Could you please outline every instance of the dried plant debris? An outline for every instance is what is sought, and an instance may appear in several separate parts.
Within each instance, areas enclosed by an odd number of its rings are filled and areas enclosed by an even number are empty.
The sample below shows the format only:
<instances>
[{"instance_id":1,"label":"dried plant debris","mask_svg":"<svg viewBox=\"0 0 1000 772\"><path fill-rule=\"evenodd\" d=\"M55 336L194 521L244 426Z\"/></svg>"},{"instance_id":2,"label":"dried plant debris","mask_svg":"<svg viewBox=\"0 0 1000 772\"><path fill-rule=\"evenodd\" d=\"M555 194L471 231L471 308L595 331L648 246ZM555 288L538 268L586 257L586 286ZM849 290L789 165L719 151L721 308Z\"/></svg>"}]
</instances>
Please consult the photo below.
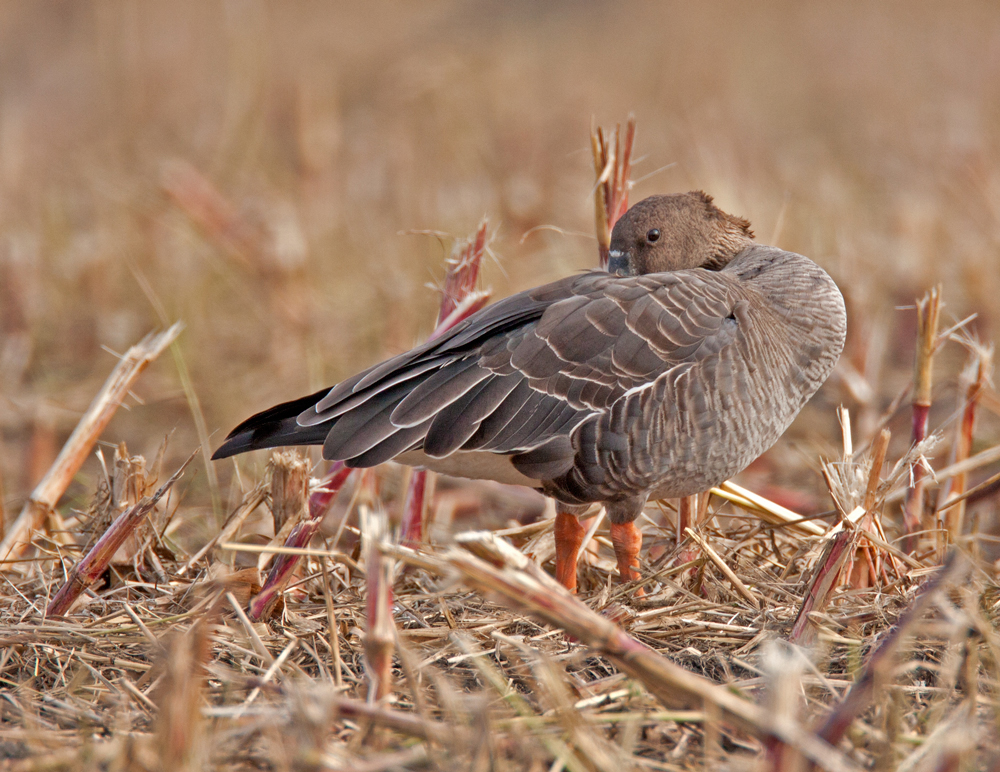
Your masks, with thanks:
<instances>
[{"instance_id":1,"label":"dried plant debris","mask_svg":"<svg viewBox=\"0 0 1000 772\"><path fill-rule=\"evenodd\" d=\"M218 570L234 548L282 554L274 540L254 546L240 532L194 561L177 551L158 551L159 570L135 556L110 562L111 579L93 585L66 617L45 618L45 601L65 579L60 561L37 559L26 574L6 574L0 621L0 769L210 769L536 769L556 767L584 770L714 768L721 763L776 769L934 768L951 760L972 769L998 751L994 722L1000 642L996 629L1000 595L991 567L957 554L943 569L930 559L913 566L902 561L876 586L857 586L846 579L828 589L827 603L809 614L816 633L807 649L786 643L823 549L837 534L808 535L758 520L714 496L705 521L678 545L671 523L651 518L645 527L656 560L642 566L648 595L632 602L618 590L606 529L598 527L579 596L570 595L525 553L551 526L551 518L495 534L460 534L460 547L429 543L417 550L397 544L392 523L366 496L356 496L349 522L361 524L362 542L348 523L336 549L326 550L321 539L299 552L300 574L283 591L284 606L265 622L252 622L245 610L260 578L256 568ZM125 504L154 485L146 462L121 450L97 501ZM872 507L892 485L906 485L906 473L891 468L880 487L871 461L838 476L842 486L858 485L859 507ZM247 500L278 501L290 495L288 479L272 472ZM842 508L854 502L844 487L837 489ZM80 518L80 543L94 538L85 526ZM388 466L378 474L401 476L401 470ZM295 482L297 509L306 495Z\"/></svg>"},{"instance_id":2,"label":"dried plant debris","mask_svg":"<svg viewBox=\"0 0 1000 772\"><path fill-rule=\"evenodd\" d=\"M412 472L391 464L359 473L336 463L322 478L299 451L275 452L259 480L248 480L219 530L191 544L201 510L172 493L191 458L164 481L163 447L151 464L120 444L110 459L99 453L102 472L88 510L49 518L50 531L37 530L0 575L7 590L0 599L0 770L79 769L586 770L714 768L810 769L970 769L986 765L1000 750L996 733L1000 599L990 540L976 525L993 481L967 479L999 456L994 446L973 454L978 406L989 403L992 350L967 334L935 337L939 345L957 342L970 358L958 381L958 409L946 424L914 433L911 446L894 449L883 425L856 450L849 413L839 410L843 451L813 461L834 508L807 515L733 481L689 501L652 503L640 522L647 544L636 588L618 583L607 521L593 516L581 553L579 595L553 581L553 509L493 531L462 531L456 500L486 507L481 483L423 487L416 507ZM485 226L457 254L456 271L485 249Z\"/></svg>"},{"instance_id":3,"label":"dried plant debris","mask_svg":"<svg viewBox=\"0 0 1000 772\"><path fill-rule=\"evenodd\" d=\"M645 3L638 14L620 4L224 3L98 4L76 25L52 3L5 4L0 165L0 770L613 770L996 769L1000 528L1000 398L990 380L989 341L1000 335L1000 271L996 270L1000 171L996 116L998 3L783 3ZM755 223L759 241L816 258L837 280L849 306L849 338L838 369L776 447L737 478L696 500L652 502L638 522L646 542L633 586L618 585L607 521L591 512L575 599L546 586L553 571L553 516L534 492L477 482L424 478L390 465L366 474L316 466L318 451L288 458L309 476L305 514L301 475L277 491L264 453L220 465L208 461L219 431L259 407L408 349L433 329L440 303L452 321L482 303L488 285L503 295L596 265L617 216L641 197L701 187ZM458 246L395 234L425 227L471 236L485 214L492 227ZM662 658L690 676L685 701L654 677ZM83 563L116 522L135 523L127 540ZM139 510L198 446L202 453L147 513ZM524 592L502 595L499 580L542 591L544 618ZM719 689L771 723L735 719ZM484 560L492 585L477 590L463 568ZM361 526L361 511L386 515L381 540ZM80 588L60 617L48 612L64 586ZM880 470L871 461L883 427L892 432ZM848 407L853 438L838 428L837 405ZM590 111L604 128L580 142ZM478 280L465 255L487 256ZM627 665L615 640L649 667ZM474 530L500 537L494 555ZM175 429L161 465L156 448Z\"/></svg>"},{"instance_id":4,"label":"dried plant debris","mask_svg":"<svg viewBox=\"0 0 1000 772\"><path fill-rule=\"evenodd\" d=\"M594 507L580 551L578 595L554 581L554 507L541 507L531 491L427 477L392 464L356 471L337 463L319 471L298 451L277 452L257 477L242 475L220 528L205 528L204 510L174 492L190 459L168 477L162 447L151 464L121 444L102 463L91 506L83 513L55 509L69 472L96 434L75 435L47 478L17 522L0 578L0 770L504 770L593 772L652 769L877 770L974 769L997 763L1000 589L988 508L994 504L1000 448L979 436L977 417L999 405L991 386L992 349L956 326L938 333L939 293L919 302L914 393L901 392L878 421L862 420L856 448L848 410L838 410L842 450L809 455L795 470L825 483L830 503L800 507L782 486L727 483L694 498L651 503L639 521L646 546L636 581L619 584L607 520ZM245 224L206 184L179 167L168 188L184 210L237 258L259 262L261 273L276 275L252 248ZM598 230L610 228L627 203L635 124L594 135ZM477 288L478 267L489 241L485 220L471 239L456 245L443 285L438 331L484 304L489 294ZM967 357L951 418L932 421L932 355L945 362L955 349ZM911 395L913 419L892 445L889 423Z\"/></svg>"}]
</instances>

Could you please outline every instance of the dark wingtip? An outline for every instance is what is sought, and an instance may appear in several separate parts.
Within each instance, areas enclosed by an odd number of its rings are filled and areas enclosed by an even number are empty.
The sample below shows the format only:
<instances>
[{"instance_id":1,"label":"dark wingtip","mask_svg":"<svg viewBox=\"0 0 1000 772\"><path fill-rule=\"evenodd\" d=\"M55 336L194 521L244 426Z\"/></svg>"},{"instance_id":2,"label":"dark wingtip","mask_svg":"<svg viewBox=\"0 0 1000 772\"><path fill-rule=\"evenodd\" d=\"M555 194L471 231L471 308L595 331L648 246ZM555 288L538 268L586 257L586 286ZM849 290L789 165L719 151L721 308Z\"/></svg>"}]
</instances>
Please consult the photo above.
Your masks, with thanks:
<instances>
[{"instance_id":1,"label":"dark wingtip","mask_svg":"<svg viewBox=\"0 0 1000 772\"><path fill-rule=\"evenodd\" d=\"M237 434L231 434L221 446L211 455L211 460L219 460L227 458L245 451L253 449L252 442L252 432L242 432Z\"/></svg>"},{"instance_id":2,"label":"dark wingtip","mask_svg":"<svg viewBox=\"0 0 1000 772\"><path fill-rule=\"evenodd\" d=\"M313 445L322 445L331 428L330 423L309 427L299 426L294 418L288 418L277 421L269 421L250 427L235 430L219 448L212 454L212 460L220 460L241 453L253 450L282 447Z\"/></svg>"},{"instance_id":3,"label":"dark wingtip","mask_svg":"<svg viewBox=\"0 0 1000 772\"><path fill-rule=\"evenodd\" d=\"M212 455L212 460L220 460L240 453L258 449L285 446L322 444L332 424L322 424L311 427L302 427L297 424L296 417L305 410L313 406L329 392L328 388L307 396L274 406L243 421L230 432L225 441Z\"/></svg>"}]
</instances>

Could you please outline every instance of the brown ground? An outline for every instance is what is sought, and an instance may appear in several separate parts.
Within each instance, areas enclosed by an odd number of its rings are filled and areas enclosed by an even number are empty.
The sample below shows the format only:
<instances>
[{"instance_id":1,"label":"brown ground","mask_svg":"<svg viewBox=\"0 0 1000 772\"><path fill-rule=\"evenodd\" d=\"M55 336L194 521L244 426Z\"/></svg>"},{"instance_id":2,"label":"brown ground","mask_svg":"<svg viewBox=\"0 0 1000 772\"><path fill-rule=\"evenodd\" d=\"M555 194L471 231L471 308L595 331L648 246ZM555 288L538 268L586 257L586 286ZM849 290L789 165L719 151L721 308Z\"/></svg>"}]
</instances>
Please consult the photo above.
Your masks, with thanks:
<instances>
[{"instance_id":1,"label":"brown ground","mask_svg":"<svg viewBox=\"0 0 1000 772\"><path fill-rule=\"evenodd\" d=\"M595 263L589 128L635 115L639 126L633 197L702 187L725 209L750 218L760 241L807 254L828 269L848 297L851 336L839 369L781 442L739 478L741 484L806 516L833 509L818 463L842 453L837 404L851 412L855 448L867 447L885 413L893 464L910 442L910 404L886 413L911 376L916 327L913 299L940 282L945 305L941 327L978 313L968 328L990 342L1000 331L1000 8L989 2L930 3L265 3L0 2L0 523L11 523L123 351L152 329L180 319L186 326L177 347L152 365L102 436L107 464L119 440L151 461L169 432L161 482L199 445L213 447L235 423L256 410L332 383L423 338L433 327L444 255L487 214L496 229L483 281L499 297ZM160 576L125 569L64 622L40 621L47 597L62 582L63 566L52 559L13 574L0 595L0 768L152 768L186 747L191 768L438 768L569 769L716 767L721 753L730 765L786 769L751 736L705 713L675 724L658 701L608 661L504 605L414 569L398 581L396 619L405 648L392 709L445 721L447 737L418 741L384 717L333 720L336 662L349 698L363 698L364 576L333 561L326 586L316 560L280 617L258 630L266 657L226 603L205 643L210 670L203 691L178 642L206 607L208 560L181 576L176 571L265 474L266 453L208 468L197 458L174 493ZM766 704L765 686L792 701L789 716L821 717L926 578L926 569L887 571L875 590L840 588L824 621L814 670L762 642L787 637L821 546L819 540L759 530L756 518L715 517L704 535L761 598L758 612L705 560L629 607L658 621L624 620L636 637L689 668ZM908 662L839 746L869 768L946 768L950 752L967 768L986 765L995 746L997 498L986 491L966 512L964 547L979 559L971 578L922 623ZM538 519L542 504L528 493L439 481L434 539L443 546L456 529ZM931 465L946 468L965 394L958 381L970 347L950 340L938 353L931 427L944 433ZM77 536L105 472L91 455L59 506ZM972 454L1000 442L1000 398L990 386L980 394ZM599 611L613 601L604 547L584 576L584 598ZM673 533L647 523L647 572L670 566ZM380 471L381 496L391 515L398 509L401 472ZM170 738L169 709L191 718L196 739ZM324 585L338 613L339 659L333 655ZM884 507L886 538L899 537L899 503ZM299 641L275 674L259 680L291 637ZM929 568L940 561L934 535L919 561ZM550 547L521 537L517 545L543 559ZM972 471L969 486L997 472L995 462ZM255 514L240 539L272 527ZM331 534L348 505L347 491L327 526ZM578 704L609 693L607 705Z\"/></svg>"}]
</instances>

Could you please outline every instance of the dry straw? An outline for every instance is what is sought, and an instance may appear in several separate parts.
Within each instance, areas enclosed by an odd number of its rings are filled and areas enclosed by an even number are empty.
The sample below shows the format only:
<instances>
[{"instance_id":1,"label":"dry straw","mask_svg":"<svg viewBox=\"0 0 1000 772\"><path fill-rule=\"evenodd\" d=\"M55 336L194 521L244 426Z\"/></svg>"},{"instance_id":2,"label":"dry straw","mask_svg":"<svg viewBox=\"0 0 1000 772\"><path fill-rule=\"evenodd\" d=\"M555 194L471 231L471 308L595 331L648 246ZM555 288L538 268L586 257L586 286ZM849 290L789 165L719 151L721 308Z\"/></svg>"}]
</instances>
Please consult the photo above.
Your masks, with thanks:
<instances>
[{"instance_id":1,"label":"dry straw","mask_svg":"<svg viewBox=\"0 0 1000 772\"><path fill-rule=\"evenodd\" d=\"M3 542L19 546L0 577L7 589L0 596L0 770L304 769L311 770L475 769L587 771L752 768L768 769L986 769L999 751L996 733L1000 592L969 513L995 493L992 481L961 480L1000 458L996 446L973 453L976 409L991 404L986 352L973 347L974 363L960 393L960 411L937 428L955 449L947 460L936 458L929 430L912 448L894 448L882 428L854 443L844 416L844 449L822 465L835 513L795 512L795 506L729 482L696 502L650 509L644 519L643 598L619 591L606 523L598 522L581 559L580 595L572 596L551 579L552 517L487 533L456 534L457 545L412 539L409 547L392 539L392 525L422 497L393 465L351 482L348 469L334 466L324 481L305 484L301 457L283 455L260 481L246 480L221 531L191 545L183 528L202 517L201 510L174 495L162 529L124 562L109 560L98 573L84 555L86 517L62 511L67 534L47 533L35 507L55 508L61 489L45 486ZM921 479L927 495L938 481L953 481L937 506L945 516L965 501L967 513L946 519L951 549L943 562L938 530L921 534L889 508ZM623 139L596 132L603 200L627 191L628 175L610 171L609 160L631 154L634 128ZM50 478L67 479L68 459L87 453L96 433L72 437ZM96 537L133 530L144 505L139 497ZM119 488L146 489L139 462L124 465ZM121 401L120 388L95 400L95 415ZM679 542L672 507L689 514ZM135 361L143 362L170 342L160 338ZM271 576L261 579L257 565L266 552ZM421 513L438 514L425 488ZM70 606L60 586L79 587Z\"/></svg>"}]
</instances>

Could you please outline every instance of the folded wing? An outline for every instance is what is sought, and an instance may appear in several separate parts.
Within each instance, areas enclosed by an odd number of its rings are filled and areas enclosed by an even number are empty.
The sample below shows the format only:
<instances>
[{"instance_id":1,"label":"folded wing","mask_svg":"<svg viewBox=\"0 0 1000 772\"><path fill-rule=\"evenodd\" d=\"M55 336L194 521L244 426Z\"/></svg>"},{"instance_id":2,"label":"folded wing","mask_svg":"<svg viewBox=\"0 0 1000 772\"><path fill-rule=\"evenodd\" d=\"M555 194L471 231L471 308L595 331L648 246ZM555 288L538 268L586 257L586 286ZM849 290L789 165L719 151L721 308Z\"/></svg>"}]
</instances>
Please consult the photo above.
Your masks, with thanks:
<instances>
[{"instance_id":1,"label":"folded wing","mask_svg":"<svg viewBox=\"0 0 1000 772\"><path fill-rule=\"evenodd\" d=\"M216 459L253 448L298 444L323 444L325 458L345 461L350 466L372 466L414 449L433 460L459 452L483 451L509 456L520 472L533 479L551 479L565 472L575 461L574 430L610 409L615 402L652 386L660 378L703 359L717 356L738 334L733 311L741 296L732 279L721 273L698 270L620 278L599 271L577 275L508 298L490 306L442 336L365 371L331 389L264 411L238 426L215 455Z\"/></svg>"}]
</instances>

